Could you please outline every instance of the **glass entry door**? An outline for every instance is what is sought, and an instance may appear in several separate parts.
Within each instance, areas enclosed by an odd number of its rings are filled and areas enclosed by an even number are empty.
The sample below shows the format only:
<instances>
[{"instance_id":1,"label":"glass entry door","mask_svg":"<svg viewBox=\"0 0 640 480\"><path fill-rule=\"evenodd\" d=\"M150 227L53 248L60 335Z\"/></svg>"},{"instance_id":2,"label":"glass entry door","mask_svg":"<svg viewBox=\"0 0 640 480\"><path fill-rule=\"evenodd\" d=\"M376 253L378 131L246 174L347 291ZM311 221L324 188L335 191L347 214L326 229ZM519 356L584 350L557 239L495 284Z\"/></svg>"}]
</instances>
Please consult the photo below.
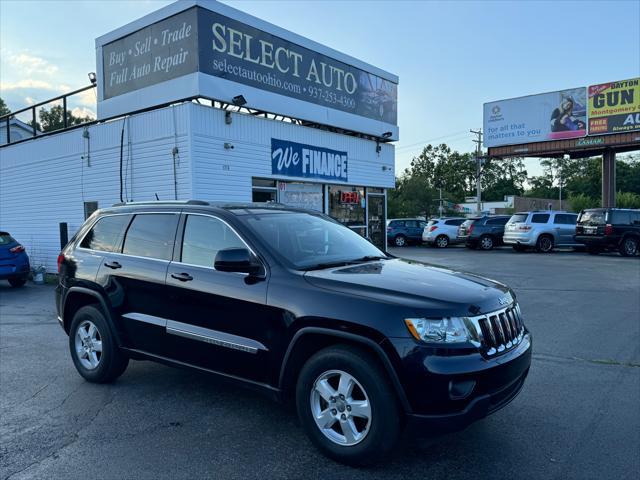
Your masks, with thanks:
<instances>
[{"instance_id":1,"label":"glass entry door","mask_svg":"<svg viewBox=\"0 0 640 480\"><path fill-rule=\"evenodd\" d=\"M373 244L382 250L386 252L386 220L385 197L384 195L376 194L367 194L367 220L369 237Z\"/></svg>"}]
</instances>

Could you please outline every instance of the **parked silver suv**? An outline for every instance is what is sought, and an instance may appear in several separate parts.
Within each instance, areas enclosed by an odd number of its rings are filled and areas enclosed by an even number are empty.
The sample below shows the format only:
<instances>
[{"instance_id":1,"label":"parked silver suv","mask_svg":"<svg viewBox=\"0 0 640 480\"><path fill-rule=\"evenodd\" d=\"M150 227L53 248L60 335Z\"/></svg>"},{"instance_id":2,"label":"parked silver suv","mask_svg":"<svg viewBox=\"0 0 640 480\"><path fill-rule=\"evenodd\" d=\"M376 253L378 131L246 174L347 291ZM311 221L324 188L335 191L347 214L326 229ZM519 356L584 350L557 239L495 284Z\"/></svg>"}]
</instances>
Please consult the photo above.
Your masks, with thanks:
<instances>
[{"instance_id":1,"label":"parked silver suv","mask_svg":"<svg viewBox=\"0 0 640 480\"><path fill-rule=\"evenodd\" d=\"M548 253L552 251L554 247L576 247L584 245L575 242L574 237L577 218L577 214L560 211L534 211L530 212L520 212L513 215L506 224L503 240L506 245L511 245L517 251L522 251L533 246L539 252Z\"/></svg>"}]
</instances>

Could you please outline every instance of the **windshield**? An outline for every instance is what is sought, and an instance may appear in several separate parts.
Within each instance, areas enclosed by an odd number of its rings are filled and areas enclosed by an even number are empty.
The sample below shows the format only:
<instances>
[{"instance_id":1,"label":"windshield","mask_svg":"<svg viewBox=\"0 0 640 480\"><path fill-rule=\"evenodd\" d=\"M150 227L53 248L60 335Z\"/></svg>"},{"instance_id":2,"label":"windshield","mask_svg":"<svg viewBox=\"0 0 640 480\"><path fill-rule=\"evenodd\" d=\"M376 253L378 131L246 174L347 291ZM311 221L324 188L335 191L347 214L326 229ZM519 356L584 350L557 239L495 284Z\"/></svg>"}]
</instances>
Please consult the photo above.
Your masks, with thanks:
<instances>
[{"instance_id":1,"label":"windshield","mask_svg":"<svg viewBox=\"0 0 640 480\"><path fill-rule=\"evenodd\" d=\"M600 225L605 224L605 211L601 210L588 210L581 212L577 223L583 225Z\"/></svg>"},{"instance_id":2,"label":"windshield","mask_svg":"<svg viewBox=\"0 0 640 480\"><path fill-rule=\"evenodd\" d=\"M509 223L521 223L526 222L526 221L528 214L524 213L526 214L516 214L512 215L508 222Z\"/></svg>"},{"instance_id":3,"label":"windshield","mask_svg":"<svg viewBox=\"0 0 640 480\"><path fill-rule=\"evenodd\" d=\"M347 227L324 217L307 213L290 212L292 213L265 214L247 217L243 219L271 250L274 255L278 257L286 264L299 270L328 267L388 257L368 241Z\"/></svg>"}]
</instances>

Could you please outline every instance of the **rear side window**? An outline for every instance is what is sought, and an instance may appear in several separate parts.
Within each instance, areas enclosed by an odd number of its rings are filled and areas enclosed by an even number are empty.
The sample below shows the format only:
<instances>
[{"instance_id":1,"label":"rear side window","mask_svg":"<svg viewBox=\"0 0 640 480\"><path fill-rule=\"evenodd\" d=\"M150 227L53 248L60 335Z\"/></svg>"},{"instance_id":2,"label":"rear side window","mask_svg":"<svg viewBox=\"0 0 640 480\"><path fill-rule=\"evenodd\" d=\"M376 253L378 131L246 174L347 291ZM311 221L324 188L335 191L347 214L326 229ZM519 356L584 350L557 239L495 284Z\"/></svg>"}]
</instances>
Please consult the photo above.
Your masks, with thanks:
<instances>
[{"instance_id":1,"label":"rear side window","mask_svg":"<svg viewBox=\"0 0 640 480\"><path fill-rule=\"evenodd\" d=\"M0 232L0 245L6 245L14 243L15 241L8 233L4 232Z\"/></svg>"},{"instance_id":2,"label":"rear side window","mask_svg":"<svg viewBox=\"0 0 640 480\"><path fill-rule=\"evenodd\" d=\"M390 226L396 228L404 226L404 222L400 221L392 221L390 224Z\"/></svg>"},{"instance_id":3,"label":"rear side window","mask_svg":"<svg viewBox=\"0 0 640 480\"><path fill-rule=\"evenodd\" d=\"M131 215L115 215L101 218L97 222L87 234L82 241L80 247L98 251L111 252L115 252L119 247L122 234L131 219Z\"/></svg>"},{"instance_id":4,"label":"rear side window","mask_svg":"<svg viewBox=\"0 0 640 480\"><path fill-rule=\"evenodd\" d=\"M160 259L165 260L170 260L172 256L174 241L178 220L178 214L141 214L135 216L126 234L122 253L130 255Z\"/></svg>"},{"instance_id":5,"label":"rear side window","mask_svg":"<svg viewBox=\"0 0 640 480\"><path fill-rule=\"evenodd\" d=\"M547 223L551 215L547 214L533 214L531 218L531 223L542 224L543 224Z\"/></svg>"},{"instance_id":6,"label":"rear side window","mask_svg":"<svg viewBox=\"0 0 640 480\"><path fill-rule=\"evenodd\" d=\"M445 221L446 226L447 225L455 226L459 226L466 220L462 219L451 219L453 220L449 220Z\"/></svg>"},{"instance_id":7,"label":"rear side window","mask_svg":"<svg viewBox=\"0 0 640 480\"><path fill-rule=\"evenodd\" d=\"M230 227L220 220L212 217L196 215L189 215L187 218L183 237L181 262L188 264L213 268L216 254L221 250L231 248L247 248L243 242Z\"/></svg>"},{"instance_id":8,"label":"rear side window","mask_svg":"<svg viewBox=\"0 0 640 480\"><path fill-rule=\"evenodd\" d=\"M486 224L493 225L505 225L509 219L507 218L491 218L493 219L488 219L486 222Z\"/></svg>"},{"instance_id":9,"label":"rear side window","mask_svg":"<svg viewBox=\"0 0 640 480\"><path fill-rule=\"evenodd\" d=\"M409 228L414 228L418 226L418 222L414 220L409 220L411 221L405 221L405 226Z\"/></svg>"},{"instance_id":10,"label":"rear side window","mask_svg":"<svg viewBox=\"0 0 640 480\"><path fill-rule=\"evenodd\" d=\"M610 212L610 220L609 220L612 224L621 225L626 225L631 224L630 212L626 211L614 211L616 210Z\"/></svg>"},{"instance_id":11,"label":"rear side window","mask_svg":"<svg viewBox=\"0 0 640 480\"><path fill-rule=\"evenodd\" d=\"M554 222L557 224L576 225L577 215L567 214L557 214L556 213Z\"/></svg>"},{"instance_id":12,"label":"rear side window","mask_svg":"<svg viewBox=\"0 0 640 480\"><path fill-rule=\"evenodd\" d=\"M526 222L528 216L529 215L525 213L523 214L516 214L512 215L510 219L509 218L508 223L522 223Z\"/></svg>"}]
</instances>

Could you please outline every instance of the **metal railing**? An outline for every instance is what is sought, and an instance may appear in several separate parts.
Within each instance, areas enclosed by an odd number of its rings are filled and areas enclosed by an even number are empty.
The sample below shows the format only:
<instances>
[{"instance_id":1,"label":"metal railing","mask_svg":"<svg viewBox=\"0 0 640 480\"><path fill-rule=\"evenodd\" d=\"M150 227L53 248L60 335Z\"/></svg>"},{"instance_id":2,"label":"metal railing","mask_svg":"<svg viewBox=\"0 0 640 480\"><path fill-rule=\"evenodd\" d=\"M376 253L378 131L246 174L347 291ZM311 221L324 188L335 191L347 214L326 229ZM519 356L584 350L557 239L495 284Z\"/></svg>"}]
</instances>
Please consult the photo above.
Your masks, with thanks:
<instances>
[{"instance_id":1,"label":"metal railing","mask_svg":"<svg viewBox=\"0 0 640 480\"><path fill-rule=\"evenodd\" d=\"M73 91L47 100L16 111L14 111L0 117L0 126L4 121L6 124L6 144L11 144L11 119L22 113L31 111L32 123L31 121L32 135L34 138L43 132L38 132L37 125L36 109L45 105L62 100L63 118L63 124L62 129L66 129L69 128L67 110L68 98L77 94L96 88L96 84L92 84L90 85Z\"/></svg>"}]
</instances>

